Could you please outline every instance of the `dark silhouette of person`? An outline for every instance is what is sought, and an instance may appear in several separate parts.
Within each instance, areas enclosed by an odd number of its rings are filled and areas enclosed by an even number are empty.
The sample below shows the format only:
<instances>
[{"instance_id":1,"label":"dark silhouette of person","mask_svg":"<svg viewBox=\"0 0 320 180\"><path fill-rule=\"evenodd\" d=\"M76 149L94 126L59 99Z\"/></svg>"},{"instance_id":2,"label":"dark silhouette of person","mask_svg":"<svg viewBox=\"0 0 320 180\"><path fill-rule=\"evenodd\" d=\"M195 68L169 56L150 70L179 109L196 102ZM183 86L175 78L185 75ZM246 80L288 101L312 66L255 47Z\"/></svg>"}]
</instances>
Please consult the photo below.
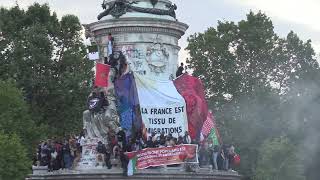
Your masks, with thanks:
<instances>
[{"instance_id":1,"label":"dark silhouette of person","mask_svg":"<svg viewBox=\"0 0 320 180\"><path fill-rule=\"evenodd\" d=\"M176 73L176 77L178 77L183 74L184 69L184 65L182 62Z\"/></svg>"}]
</instances>

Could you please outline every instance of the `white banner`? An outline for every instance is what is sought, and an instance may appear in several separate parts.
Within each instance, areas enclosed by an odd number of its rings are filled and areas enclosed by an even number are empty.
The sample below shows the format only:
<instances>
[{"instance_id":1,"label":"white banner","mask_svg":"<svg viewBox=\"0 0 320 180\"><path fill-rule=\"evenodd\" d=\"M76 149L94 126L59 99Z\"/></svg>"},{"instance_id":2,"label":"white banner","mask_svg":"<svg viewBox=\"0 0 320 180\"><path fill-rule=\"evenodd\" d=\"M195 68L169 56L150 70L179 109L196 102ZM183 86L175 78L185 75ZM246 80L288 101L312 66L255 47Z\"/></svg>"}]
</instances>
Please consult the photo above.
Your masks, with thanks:
<instances>
[{"instance_id":1,"label":"white banner","mask_svg":"<svg viewBox=\"0 0 320 180\"><path fill-rule=\"evenodd\" d=\"M164 81L156 80L134 73L141 111L142 119L148 134L148 136L153 132L159 134L164 131L166 135L170 133L175 137L182 136L188 130L188 126L186 108L186 104L183 97L178 93L172 81L168 80Z\"/></svg>"}]
</instances>

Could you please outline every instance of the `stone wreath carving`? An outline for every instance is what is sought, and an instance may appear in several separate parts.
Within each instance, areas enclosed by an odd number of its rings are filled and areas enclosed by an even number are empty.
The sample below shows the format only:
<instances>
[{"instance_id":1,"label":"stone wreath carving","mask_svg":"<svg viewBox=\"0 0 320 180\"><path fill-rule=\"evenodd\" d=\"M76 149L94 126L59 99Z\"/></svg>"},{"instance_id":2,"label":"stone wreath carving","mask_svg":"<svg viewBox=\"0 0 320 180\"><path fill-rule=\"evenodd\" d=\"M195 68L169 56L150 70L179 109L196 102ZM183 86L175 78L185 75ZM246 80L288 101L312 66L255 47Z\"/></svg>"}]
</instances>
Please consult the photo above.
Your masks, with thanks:
<instances>
[{"instance_id":1,"label":"stone wreath carving","mask_svg":"<svg viewBox=\"0 0 320 180\"><path fill-rule=\"evenodd\" d=\"M153 14L160 15L168 15L176 19L176 15L175 11L178 7L174 4L168 4L165 6L169 9L167 10L160 9L154 8L144 8L135 6L133 5L138 3L138 1L121 0L117 0L111 1L104 0L102 4L102 9L103 7L104 11L98 15L98 20L99 20L108 15L112 15L113 17L118 18L127 13L128 12L137 12ZM155 8L155 5L159 2L156 0L150 0L150 2Z\"/></svg>"},{"instance_id":2,"label":"stone wreath carving","mask_svg":"<svg viewBox=\"0 0 320 180\"><path fill-rule=\"evenodd\" d=\"M156 37L152 45L147 47L146 54L146 61L149 67L151 72L158 74L160 73L164 73L167 67L169 58L169 54L164 46L161 42L161 40L157 37Z\"/></svg>"}]
</instances>

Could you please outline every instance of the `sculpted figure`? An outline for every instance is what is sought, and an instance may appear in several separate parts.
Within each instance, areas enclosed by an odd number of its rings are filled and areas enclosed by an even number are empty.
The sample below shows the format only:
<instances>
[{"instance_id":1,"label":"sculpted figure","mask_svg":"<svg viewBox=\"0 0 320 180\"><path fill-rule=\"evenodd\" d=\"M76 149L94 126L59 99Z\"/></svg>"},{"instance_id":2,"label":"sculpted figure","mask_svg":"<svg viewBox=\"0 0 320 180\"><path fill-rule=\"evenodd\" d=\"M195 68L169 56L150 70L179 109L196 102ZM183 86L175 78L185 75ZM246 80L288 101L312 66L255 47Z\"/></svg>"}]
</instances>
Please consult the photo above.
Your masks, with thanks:
<instances>
[{"instance_id":1,"label":"sculpted figure","mask_svg":"<svg viewBox=\"0 0 320 180\"><path fill-rule=\"evenodd\" d=\"M110 71L109 81L109 85L107 89L103 89L102 91L106 92L106 94L107 104L103 104L102 102L97 102L96 97L91 97L92 102L88 105L90 109L90 107L97 107L97 109L94 109L84 111L83 116L83 121L84 127L86 134L86 138L91 139L97 138L102 140L106 140L109 134L113 133L117 130L120 125L116 107L116 101L114 87L112 80L115 76L115 72L112 68ZM98 94L95 92L93 92L93 94ZM96 103L98 104L93 104Z\"/></svg>"},{"instance_id":2,"label":"sculpted figure","mask_svg":"<svg viewBox=\"0 0 320 180\"><path fill-rule=\"evenodd\" d=\"M104 0L102 4L102 9L103 7L104 11L98 15L98 20L99 20L108 15L112 15L113 17L118 18L127 13L128 12L137 12L153 14L160 15L167 15L175 18L176 20L176 15L175 11L178 7L174 4L166 4L166 9L161 9L155 8L155 6L158 2L158 0L150 0L150 2L153 6L153 8L148 8L140 7L133 4L138 4L139 1L137 0Z\"/></svg>"}]
</instances>

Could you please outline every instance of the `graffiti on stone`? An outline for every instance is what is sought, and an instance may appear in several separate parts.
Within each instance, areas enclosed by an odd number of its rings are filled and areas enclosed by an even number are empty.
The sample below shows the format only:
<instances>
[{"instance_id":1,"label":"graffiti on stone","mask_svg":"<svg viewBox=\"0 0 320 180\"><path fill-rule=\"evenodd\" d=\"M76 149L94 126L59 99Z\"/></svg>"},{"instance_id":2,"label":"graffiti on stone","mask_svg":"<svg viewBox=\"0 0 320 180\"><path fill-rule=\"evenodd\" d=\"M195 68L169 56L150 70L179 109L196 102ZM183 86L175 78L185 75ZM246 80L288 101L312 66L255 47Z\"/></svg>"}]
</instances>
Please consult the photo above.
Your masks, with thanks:
<instances>
[{"instance_id":1,"label":"graffiti on stone","mask_svg":"<svg viewBox=\"0 0 320 180\"><path fill-rule=\"evenodd\" d=\"M138 71L136 71L134 72L140 75L146 75L146 71L142 70Z\"/></svg>"},{"instance_id":2,"label":"graffiti on stone","mask_svg":"<svg viewBox=\"0 0 320 180\"><path fill-rule=\"evenodd\" d=\"M143 61L133 61L133 66L136 68L142 68L143 63L141 62Z\"/></svg>"},{"instance_id":3,"label":"graffiti on stone","mask_svg":"<svg viewBox=\"0 0 320 180\"><path fill-rule=\"evenodd\" d=\"M122 53L125 55L128 62L131 70L137 73L142 74L146 74L145 70L143 66L143 62L145 59L145 54L142 49L137 48L132 45L127 45L122 47Z\"/></svg>"},{"instance_id":4,"label":"graffiti on stone","mask_svg":"<svg viewBox=\"0 0 320 180\"><path fill-rule=\"evenodd\" d=\"M128 46L123 46L122 51L122 52L127 58L128 59L144 59L145 57L144 52L143 54L143 50L134 48L134 46L130 45Z\"/></svg>"}]
</instances>

